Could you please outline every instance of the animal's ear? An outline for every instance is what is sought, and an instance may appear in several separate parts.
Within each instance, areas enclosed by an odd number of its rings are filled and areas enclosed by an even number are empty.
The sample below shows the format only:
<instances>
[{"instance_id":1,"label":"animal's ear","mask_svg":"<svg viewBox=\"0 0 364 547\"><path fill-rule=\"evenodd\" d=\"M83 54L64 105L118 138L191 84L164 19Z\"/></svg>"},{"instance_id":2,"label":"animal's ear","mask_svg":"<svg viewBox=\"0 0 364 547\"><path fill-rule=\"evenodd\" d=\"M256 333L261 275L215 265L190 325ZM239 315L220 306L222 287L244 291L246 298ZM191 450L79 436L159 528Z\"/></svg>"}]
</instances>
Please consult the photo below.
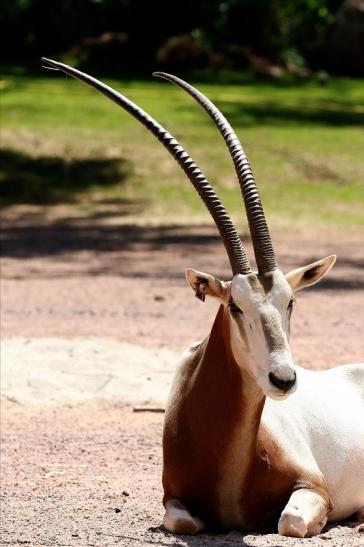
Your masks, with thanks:
<instances>
[{"instance_id":1,"label":"animal's ear","mask_svg":"<svg viewBox=\"0 0 364 547\"><path fill-rule=\"evenodd\" d=\"M315 262L303 267L294 270L286 274L286 278L293 291L301 290L304 287L312 285L319 281L323 276L327 274L334 264L336 260L336 255L331 255L323 259Z\"/></svg>"},{"instance_id":2,"label":"animal's ear","mask_svg":"<svg viewBox=\"0 0 364 547\"><path fill-rule=\"evenodd\" d=\"M223 282L211 275L188 268L185 273L187 281L191 287L194 291L196 297L205 302L205 296L208 295L216 297L222 299L226 293L227 285L225 282Z\"/></svg>"}]
</instances>

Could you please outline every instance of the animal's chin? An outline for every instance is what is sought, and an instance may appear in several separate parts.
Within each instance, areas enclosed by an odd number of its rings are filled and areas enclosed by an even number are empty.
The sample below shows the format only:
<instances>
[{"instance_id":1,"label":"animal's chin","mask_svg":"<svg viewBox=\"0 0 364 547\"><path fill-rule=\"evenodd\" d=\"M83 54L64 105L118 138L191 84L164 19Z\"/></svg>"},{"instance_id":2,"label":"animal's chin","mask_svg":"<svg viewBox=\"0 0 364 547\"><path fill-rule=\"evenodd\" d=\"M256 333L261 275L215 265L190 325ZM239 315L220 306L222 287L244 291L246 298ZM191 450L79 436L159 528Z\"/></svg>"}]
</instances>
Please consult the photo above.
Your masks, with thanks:
<instances>
[{"instance_id":1,"label":"animal's chin","mask_svg":"<svg viewBox=\"0 0 364 547\"><path fill-rule=\"evenodd\" d=\"M273 387L263 388L263 391L266 396L267 397L273 400L281 401L286 399L290 396L296 391L297 387L297 381L296 383L289 391L285 392L281 390L277 389Z\"/></svg>"},{"instance_id":2,"label":"animal's chin","mask_svg":"<svg viewBox=\"0 0 364 547\"><path fill-rule=\"evenodd\" d=\"M273 400L281 401L286 399L292 394L293 390L288 392L286 392L275 390L269 390L265 392L265 395L269 398Z\"/></svg>"}]
</instances>

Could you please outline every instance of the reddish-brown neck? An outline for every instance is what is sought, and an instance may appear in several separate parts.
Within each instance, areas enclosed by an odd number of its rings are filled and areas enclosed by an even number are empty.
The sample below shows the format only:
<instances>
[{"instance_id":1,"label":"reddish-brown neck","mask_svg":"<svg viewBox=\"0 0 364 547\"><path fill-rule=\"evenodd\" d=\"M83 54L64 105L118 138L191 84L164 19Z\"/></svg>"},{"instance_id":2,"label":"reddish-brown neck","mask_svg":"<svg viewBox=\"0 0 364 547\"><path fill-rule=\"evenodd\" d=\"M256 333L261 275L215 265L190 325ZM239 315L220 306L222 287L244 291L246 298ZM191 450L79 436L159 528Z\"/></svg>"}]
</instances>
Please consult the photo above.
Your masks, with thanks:
<instances>
[{"instance_id":1,"label":"reddish-brown neck","mask_svg":"<svg viewBox=\"0 0 364 547\"><path fill-rule=\"evenodd\" d=\"M256 384L235 360L231 349L228 311L221 305L215 320L210 335L197 355L187 363L185 373L182 377L166 418L164 434L164 460L166 464L164 468L163 480L165 491L165 500L172 498L181 499L209 521L220 521L221 489L226 477L230 472L229 467L231 461L240 461L241 453L249 459L254 457L259 424L264 403L262 392L257 390ZM244 483L245 472L240 468L236 483Z\"/></svg>"}]
</instances>

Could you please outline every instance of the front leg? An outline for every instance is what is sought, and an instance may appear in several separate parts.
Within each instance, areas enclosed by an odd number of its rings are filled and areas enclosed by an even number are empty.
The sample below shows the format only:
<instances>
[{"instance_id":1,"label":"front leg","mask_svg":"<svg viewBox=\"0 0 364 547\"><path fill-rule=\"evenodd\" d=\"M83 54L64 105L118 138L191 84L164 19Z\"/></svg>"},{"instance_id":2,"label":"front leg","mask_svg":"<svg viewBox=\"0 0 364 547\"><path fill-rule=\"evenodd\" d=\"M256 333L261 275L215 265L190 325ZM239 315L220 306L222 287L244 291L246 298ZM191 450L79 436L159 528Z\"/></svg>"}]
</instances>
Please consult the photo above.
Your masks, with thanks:
<instances>
[{"instance_id":1,"label":"front leg","mask_svg":"<svg viewBox=\"0 0 364 547\"><path fill-rule=\"evenodd\" d=\"M312 490L303 488L293 492L287 504L282 513L278 523L278 533L285 536L300 537L310 537L319 534L327 522L327 516L330 508L326 500L319 494Z\"/></svg>"}]
</instances>

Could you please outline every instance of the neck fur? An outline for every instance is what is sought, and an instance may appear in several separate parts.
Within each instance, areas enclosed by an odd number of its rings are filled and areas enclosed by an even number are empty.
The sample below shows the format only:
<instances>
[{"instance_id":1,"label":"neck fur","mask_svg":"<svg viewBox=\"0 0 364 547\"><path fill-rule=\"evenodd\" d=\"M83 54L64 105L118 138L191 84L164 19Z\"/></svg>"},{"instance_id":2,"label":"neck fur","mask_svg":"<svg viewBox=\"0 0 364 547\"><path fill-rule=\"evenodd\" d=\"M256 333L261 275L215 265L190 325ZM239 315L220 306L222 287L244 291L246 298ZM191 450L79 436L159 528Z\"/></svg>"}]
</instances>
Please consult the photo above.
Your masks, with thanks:
<instances>
[{"instance_id":1,"label":"neck fur","mask_svg":"<svg viewBox=\"0 0 364 547\"><path fill-rule=\"evenodd\" d=\"M223 418L225 430L224 449L224 456L220 471L221 475L220 480L219 494L221 511L220 516L221 522L228 527L241 523L241 496L242 488L249 470L255 459L259 426L264 405L265 397L260 387L244 368L244 363L237 364L230 345L229 319L227 310L221 305L214 323L201 364L201 371L205 368L211 372L212 364L214 377L212 381L220 393L215 395L219 407L218 411Z\"/></svg>"}]
</instances>

